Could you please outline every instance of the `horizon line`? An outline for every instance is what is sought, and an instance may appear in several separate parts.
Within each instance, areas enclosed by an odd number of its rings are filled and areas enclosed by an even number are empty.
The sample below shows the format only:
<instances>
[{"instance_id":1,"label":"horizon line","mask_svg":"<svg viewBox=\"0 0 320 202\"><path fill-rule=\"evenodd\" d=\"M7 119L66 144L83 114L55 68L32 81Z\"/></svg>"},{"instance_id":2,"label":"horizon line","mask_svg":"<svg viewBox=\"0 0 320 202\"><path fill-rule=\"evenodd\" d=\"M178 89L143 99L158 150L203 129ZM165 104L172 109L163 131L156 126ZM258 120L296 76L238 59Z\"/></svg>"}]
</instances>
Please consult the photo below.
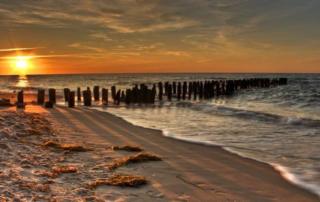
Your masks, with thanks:
<instances>
[{"instance_id":1,"label":"horizon line","mask_svg":"<svg viewBox=\"0 0 320 202\"><path fill-rule=\"evenodd\" d=\"M116 74L320 74L320 72L89 72L87 73L50 73L30 74L23 75L15 74L0 74L0 76L38 76L53 75L51 76L57 75L55 76L64 75L86 75L111 74L109 75Z\"/></svg>"}]
</instances>

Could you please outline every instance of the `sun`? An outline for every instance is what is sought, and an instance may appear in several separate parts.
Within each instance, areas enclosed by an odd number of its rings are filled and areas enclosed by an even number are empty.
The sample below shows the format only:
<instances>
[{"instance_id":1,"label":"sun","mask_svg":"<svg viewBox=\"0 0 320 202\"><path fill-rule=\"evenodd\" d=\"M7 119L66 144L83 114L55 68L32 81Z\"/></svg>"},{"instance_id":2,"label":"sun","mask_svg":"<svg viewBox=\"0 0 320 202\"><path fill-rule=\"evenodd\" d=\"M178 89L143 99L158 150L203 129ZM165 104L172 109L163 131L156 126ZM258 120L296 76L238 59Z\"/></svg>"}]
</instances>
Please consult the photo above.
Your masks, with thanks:
<instances>
[{"instance_id":1,"label":"sun","mask_svg":"<svg viewBox=\"0 0 320 202\"><path fill-rule=\"evenodd\" d=\"M30 63L30 59L32 59L28 56L17 56L15 57L14 57L12 62L16 73L17 73L21 75L25 75L28 71L28 67L29 68L31 64Z\"/></svg>"}]
</instances>

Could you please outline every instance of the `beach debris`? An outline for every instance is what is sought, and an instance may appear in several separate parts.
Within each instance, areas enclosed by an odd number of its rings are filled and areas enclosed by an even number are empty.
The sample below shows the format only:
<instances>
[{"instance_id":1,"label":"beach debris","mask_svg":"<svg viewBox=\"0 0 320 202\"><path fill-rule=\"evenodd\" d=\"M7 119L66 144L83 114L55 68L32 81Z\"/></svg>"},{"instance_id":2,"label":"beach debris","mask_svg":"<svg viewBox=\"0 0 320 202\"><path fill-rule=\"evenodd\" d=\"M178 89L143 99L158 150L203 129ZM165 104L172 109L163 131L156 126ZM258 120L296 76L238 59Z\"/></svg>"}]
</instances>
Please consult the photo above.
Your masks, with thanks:
<instances>
[{"instance_id":1,"label":"beach debris","mask_svg":"<svg viewBox=\"0 0 320 202\"><path fill-rule=\"evenodd\" d=\"M48 141L44 143L43 146L48 147L52 147L58 149L71 151L80 152L85 152L90 150L80 145L74 144L62 144L52 141Z\"/></svg>"},{"instance_id":2,"label":"beach debris","mask_svg":"<svg viewBox=\"0 0 320 202\"><path fill-rule=\"evenodd\" d=\"M138 163L152 161L159 161L163 160L159 157L153 154L148 154L150 153L142 152L144 153L139 153L135 155L131 156L124 157L113 161L110 165L107 166L109 170L113 170L122 166L123 166L134 163Z\"/></svg>"},{"instance_id":3,"label":"beach debris","mask_svg":"<svg viewBox=\"0 0 320 202\"><path fill-rule=\"evenodd\" d=\"M66 173L76 173L78 171L77 167L68 165L69 166L56 166L52 168L52 172L57 175L63 174Z\"/></svg>"},{"instance_id":4,"label":"beach debris","mask_svg":"<svg viewBox=\"0 0 320 202\"><path fill-rule=\"evenodd\" d=\"M50 186L47 184L42 184L34 182L22 182L20 185L21 188L23 189L35 191L40 192L49 192L50 190Z\"/></svg>"},{"instance_id":5,"label":"beach debris","mask_svg":"<svg viewBox=\"0 0 320 202\"><path fill-rule=\"evenodd\" d=\"M147 184L147 181L145 177L136 175L120 174L116 174L106 179L98 179L95 181L89 184L90 189L91 188L95 188L99 186L108 185L112 186L129 187L138 187Z\"/></svg>"},{"instance_id":6,"label":"beach debris","mask_svg":"<svg viewBox=\"0 0 320 202\"><path fill-rule=\"evenodd\" d=\"M129 145L125 145L123 146L113 146L112 149L116 151L119 150L121 150L131 152L140 152L144 150L140 148L141 147Z\"/></svg>"},{"instance_id":7,"label":"beach debris","mask_svg":"<svg viewBox=\"0 0 320 202\"><path fill-rule=\"evenodd\" d=\"M55 166L50 170L52 171L37 171L35 172L37 175L46 177L55 178L59 177L62 174L73 173L77 173L78 171L77 167L69 165L66 165L62 166Z\"/></svg>"}]
</instances>

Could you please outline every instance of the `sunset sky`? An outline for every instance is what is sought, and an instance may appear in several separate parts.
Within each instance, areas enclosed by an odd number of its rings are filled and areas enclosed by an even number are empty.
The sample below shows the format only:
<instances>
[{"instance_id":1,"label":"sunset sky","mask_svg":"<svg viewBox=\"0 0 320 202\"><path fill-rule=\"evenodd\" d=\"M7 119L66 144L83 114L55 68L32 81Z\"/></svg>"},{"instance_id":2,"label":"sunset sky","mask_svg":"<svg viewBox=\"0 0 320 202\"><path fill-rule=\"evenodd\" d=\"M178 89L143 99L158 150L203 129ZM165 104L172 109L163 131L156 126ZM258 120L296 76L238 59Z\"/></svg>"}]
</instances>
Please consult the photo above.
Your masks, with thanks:
<instances>
[{"instance_id":1,"label":"sunset sky","mask_svg":"<svg viewBox=\"0 0 320 202\"><path fill-rule=\"evenodd\" d=\"M0 0L0 74L14 74L15 68L11 61L14 56L30 56L28 74L51 73L126 72L320 72L320 0L314 0L96 0L92 1L86 0Z\"/></svg>"}]
</instances>

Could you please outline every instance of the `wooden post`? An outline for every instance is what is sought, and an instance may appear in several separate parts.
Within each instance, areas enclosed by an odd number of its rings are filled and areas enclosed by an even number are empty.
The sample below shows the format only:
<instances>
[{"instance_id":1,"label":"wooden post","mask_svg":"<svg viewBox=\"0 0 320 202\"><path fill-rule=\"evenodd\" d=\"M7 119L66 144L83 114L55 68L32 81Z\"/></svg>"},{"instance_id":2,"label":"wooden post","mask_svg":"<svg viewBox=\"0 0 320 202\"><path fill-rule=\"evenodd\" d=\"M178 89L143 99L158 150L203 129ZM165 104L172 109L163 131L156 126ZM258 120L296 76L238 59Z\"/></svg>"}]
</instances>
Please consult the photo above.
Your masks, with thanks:
<instances>
[{"instance_id":1,"label":"wooden post","mask_svg":"<svg viewBox=\"0 0 320 202\"><path fill-rule=\"evenodd\" d=\"M115 102L116 96L116 86L112 86L111 89L111 95L114 102L115 104L116 100Z\"/></svg>"},{"instance_id":2,"label":"wooden post","mask_svg":"<svg viewBox=\"0 0 320 202\"><path fill-rule=\"evenodd\" d=\"M53 104L57 103L56 102L56 90L52 88L50 88L49 91L49 102L51 102Z\"/></svg>"},{"instance_id":3,"label":"wooden post","mask_svg":"<svg viewBox=\"0 0 320 202\"><path fill-rule=\"evenodd\" d=\"M188 99L190 100L192 96L193 88L193 82L189 82L188 89Z\"/></svg>"},{"instance_id":4,"label":"wooden post","mask_svg":"<svg viewBox=\"0 0 320 202\"><path fill-rule=\"evenodd\" d=\"M16 102L17 108L24 108L25 107L24 98L24 91L22 90L18 92L17 95L17 104Z\"/></svg>"},{"instance_id":5,"label":"wooden post","mask_svg":"<svg viewBox=\"0 0 320 202\"><path fill-rule=\"evenodd\" d=\"M88 89L84 91L83 92L83 96L84 106L91 106L92 102L92 96L91 91L92 90Z\"/></svg>"},{"instance_id":6,"label":"wooden post","mask_svg":"<svg viewBox=\"0 0 320 202\"><path fill-rule=\"evenodd\" d=\"M125 103L128 105L132 102L132 90L130 89L126 89Z\"/></svg>"},{"instance_id":7,"label":"wooden post","mask_svg":"<svg viewBox=\"0 0 320 202\"><path fill-rule=\"evenodd\" d=\"M163 95L163 86L162 82L160 82L158 83L159 93L159 100L162 101Z\"/></svg>"},{"instance_id":8,"label":"wooden post","mask_svg":"<svg viewBox=\"0 0 320 202\"><path fill-rule=\"evenodd\" d=\"M126 98L125 92L123 91L121 91L121 95L120 100L121 102L125 102Z\"/></svg>"},{"instance_id":9,"label":"wooden post","mask_svg":"<svg viewBox=\"0 0 320 202\"><path fill-rule=\"evenodd\" d=\"M287 85L288 83L288 79L286 78L280 78L279 81L279 85Z\"/></svg>"},{"instance_id":10,"label":"wooden post","mask_svg":"<svg viewBox=\"0 0 320 202\"><path fill-rule=\"evenodd\" d=\"M77 98L78 102L81 102L81 89L79 86L77 89Z\"/></svg>"},{"instance_id":11,"label":"wooden post","mask_svg":"<svg viewBox=\"0 0 320 202\"><path fill-rule=\"evenodd\" d=\"M49 101L45 102L44 106L46 107L44 108L53 108L53 103Z\"/></svg>"},{"instance_id":12,"label":"wooden post","mask_svg":"<svg viewBox=\"0 0 320 202\"><path fill-rule=\"evenodd\" d=\"M202 99L203 97L203 82L200 82L199 85L199 98Z\"/></svg>"},{"instance_id":13,"label":"wooden post","mask_svg":"<svg viewBox=\"0 0 320 202\"><path fill-rule=\"evenodd\" d=\"M44 104L45 100L45 90L43 89L38 89L37 100L37 104L42 105Z\"/></svg>"},{"instance_id":14,"label":"wooden post","mask_svg":"<svg viewBox=\"0 0 320 202\"><path fill-rule=\"evenodd\" d=\"M183 88L182 92L183 90L182 95L182 99L185 100L186 99L187 87L187 82L183 82Z\"/></svg>"},{"instance_id":15,"label":"wooden post","mask_svg":"<svg viewBox=\"0 0 320 202\"><path fill-rule=\"evenodd\" d=\"M73 108L75 105L75 92L74 91L70 91L69 94L68 103L68 107Z\"/></svg>"},{"instance_id":16,"label":"wooden post","mask_svg":"<svg viewBox=\"0 0 320 202\"><path fill-rule=\"evenodd\" d=\"M104 105L108 105L108 89L103 88L102 91L102 101Z\"/></svg>"},{"instance_id":17,"label":"wooden post","mask_svg":"<svg viewBox=\"0 0 320 202\"><path fill-rule=\"evenodd\" d=\"M168 84L168 88L167 97L168 101L171 101L172 99L172 85L170 84Z\"/></svg>"},{"instance_id":18,"label":"wooden post","mask_svg":"<svg viewBox=\"0 0 320 202\"><path fill-rule=\"evenodd\" d=\"M174 81L172 85L173 91L173 95L176 95L177 91L176 81L175 83Z\"/></svg>"},{"instance_id":19,"label":"wooden post","mask_svg":"<svg viewBox=\"0 0 320 202\"><path fill-rule=\"evenodd\" d=\"M152 88L152 92L150 93L152 93L151 98L151 103L154 104L155 103L156 91L156 85L154 84Z\"/></svg>"},{"instance_id":20,"label":"wooden post","mask_svg":"<svg viewBox=\"0 0 320 202\"><path fill-rule=\"evenodd\" d=\"M181 82L178 82L177 96L177 99L180 100L181 98L181 89L182 91L181 87L182 89Z\"/></svg>"},{"instance_id":21,"label":"wooden post","mask_svg":"<svg viewBox=\"0 0 320 202\"><path fill-rule=\"evenodd\" d=\"M115 99L115 103L116 105L120 105L121 92L122 91L118 90L115 97L117 97Z\"/></svg>"},{"instance_id":22,"label":"wooden post","mask_svg":"<svg viewBox=\"0 0 320 202\"><path fill-rule=\"evenodd\" d=\"M198 84L200 83L196 82L193 82L193 99L196 100L197 98L197 97L198 91L197 93L198 89Z\"/></svg>"},{"instance_id":23,"label":"wooden post","mask_svg":"<svg viewBox=\"0 0 320 202\"><path fill-rule=\"evenodd\" d=\"M100 99L100 90L99 86L94 86L93 92L94 96L94 100L97 101L101 100Z\"/></svg>"},{"instance_id":24,"label":"wooden post","mask_svg":"<svg viewBox=\"0 0 320 202\"><path fill-rule=\"evenodd\" d=\"M68 102L70 90L69 88L64 88L64 94L65 102Z\"/></svg>"}]
</instances>

